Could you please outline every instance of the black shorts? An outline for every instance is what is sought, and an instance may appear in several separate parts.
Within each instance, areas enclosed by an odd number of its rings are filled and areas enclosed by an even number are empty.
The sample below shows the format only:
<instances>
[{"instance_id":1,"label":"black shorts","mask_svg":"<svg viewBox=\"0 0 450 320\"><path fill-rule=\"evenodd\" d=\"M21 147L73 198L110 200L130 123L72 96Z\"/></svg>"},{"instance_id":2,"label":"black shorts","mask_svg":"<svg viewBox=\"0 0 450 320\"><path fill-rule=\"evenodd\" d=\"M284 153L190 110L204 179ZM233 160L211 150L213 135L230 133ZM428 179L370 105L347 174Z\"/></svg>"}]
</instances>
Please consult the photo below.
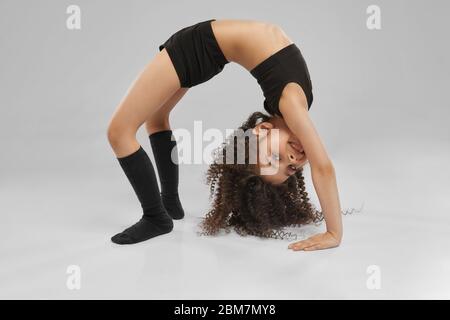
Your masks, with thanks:
<instances>
[{"instance_id":1,"label":"black shorts","mask_svg":"<svg viewBox=\"0 0 450 320\"><path fill-rule=\"evenodd\" d=\"M265 98L264 103L264 109L272 115L276 114L282 116L279 110L279 101L282 91L287 84L291 82L298 83L305 93L307 100L309 110L313 101L312 85L308 69L305 61L299 49L294 42L273 54L256 66L250 72L257 80L262 89Z\"/></svg>"},{"instance_id":2,"label":"black shorts","mask_svg":"<svg viewBox=\"0 0 450 320\"><path fill-rule=\"evenodd\" d=\"M223 70L225 64L229 63L223 54L219 46L212 29L211 24L215 19L209 19L184 28L178 31L171 36L164 43L159 46L159 51L166 49L176 71L182 87L189 88L204 82L210 79Z\"/></svg>"}]
</instances>

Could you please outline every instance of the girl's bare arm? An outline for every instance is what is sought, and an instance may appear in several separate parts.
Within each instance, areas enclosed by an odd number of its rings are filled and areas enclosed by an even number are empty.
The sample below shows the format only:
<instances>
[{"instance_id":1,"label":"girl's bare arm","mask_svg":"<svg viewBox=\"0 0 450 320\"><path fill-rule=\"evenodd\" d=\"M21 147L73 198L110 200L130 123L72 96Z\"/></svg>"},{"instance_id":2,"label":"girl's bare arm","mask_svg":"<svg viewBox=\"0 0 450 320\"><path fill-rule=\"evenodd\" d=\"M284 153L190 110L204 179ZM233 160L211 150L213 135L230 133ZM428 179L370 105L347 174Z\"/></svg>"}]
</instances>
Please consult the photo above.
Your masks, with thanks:
<instances>
[{"instance_id":1,"label":"girl's bare arm","mask_svg":"<svg viewBox=\"0 0 450 320\"><path fill-rule=\"evenodd\" d=\"M310 164L313 183L319 199L326 223L327 232L312 237L308 239L291 244L289 247L295 250L308 250L323 249L338 246L341 242L343 231L341 216L341 210L334 167L326 152L325 148L308 114L306 98L298 94L283 95L280 101L279 108L287 125L292 132L300 141Z\"/></svg>"}]
</instances>

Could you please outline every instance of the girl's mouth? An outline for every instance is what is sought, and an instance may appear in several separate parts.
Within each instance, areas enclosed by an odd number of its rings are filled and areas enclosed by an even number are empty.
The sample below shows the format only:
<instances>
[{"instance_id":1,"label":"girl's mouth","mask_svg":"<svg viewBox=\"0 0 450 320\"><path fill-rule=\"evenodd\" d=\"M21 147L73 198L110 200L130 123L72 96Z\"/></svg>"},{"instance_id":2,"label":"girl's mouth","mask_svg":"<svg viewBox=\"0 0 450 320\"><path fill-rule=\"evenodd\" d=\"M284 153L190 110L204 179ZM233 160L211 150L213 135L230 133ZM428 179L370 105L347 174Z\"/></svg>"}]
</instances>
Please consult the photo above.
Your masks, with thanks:
<instances>
[{"instance_id":1,"label":"girl's mouth","mask_svg":"<svg viewBox=\"0 0 450 320\"><path fill-rule=\"evenodd\" d=\"M288 173L290 175L292 175L296 173L298 171L295 169L290 165L287 167Z\"/></svg>"}]
</instances>

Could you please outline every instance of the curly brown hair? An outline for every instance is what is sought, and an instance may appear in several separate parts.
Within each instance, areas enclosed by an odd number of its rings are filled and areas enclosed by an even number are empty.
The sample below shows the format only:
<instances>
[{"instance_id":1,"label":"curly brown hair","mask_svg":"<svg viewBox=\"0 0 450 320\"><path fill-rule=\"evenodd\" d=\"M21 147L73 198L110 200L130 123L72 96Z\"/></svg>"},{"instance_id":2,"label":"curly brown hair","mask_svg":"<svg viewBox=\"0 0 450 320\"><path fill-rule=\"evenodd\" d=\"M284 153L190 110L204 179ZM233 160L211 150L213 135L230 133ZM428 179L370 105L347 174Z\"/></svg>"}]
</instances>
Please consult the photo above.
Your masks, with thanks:
<instances>
[{"instance_id":1,"label":"curly brown hair","mask_svg":"<svg viewBox=\"0 0 450 320\"><path fill-rule=\"evenodd\" d=\"M242 132L248 132L261 121L269 121L272 117L261 112L253 112L243 124L226 138L224 142L215 150L215 156L206 173L206 182L210 187L210 194L209 199L213 199L212 207L203 219L200 225L204 235L215 235L223 228L228 233L231 227L241 236L252 235L260 237L266 237L284 239L284 227L305 225L311 223L320 223L323 219L322 211L317 211L311 203L305 188L303 167L281 184L274 184L264 181L257 172L257 164L249 162L249 141L248 136L242 136ZM239 139L243 139L245 164L237 164L236 157L238 152L237 147ZM231 163L224 161L228 151L232 151L235 159Z\"/></svg>"}]
</instances>

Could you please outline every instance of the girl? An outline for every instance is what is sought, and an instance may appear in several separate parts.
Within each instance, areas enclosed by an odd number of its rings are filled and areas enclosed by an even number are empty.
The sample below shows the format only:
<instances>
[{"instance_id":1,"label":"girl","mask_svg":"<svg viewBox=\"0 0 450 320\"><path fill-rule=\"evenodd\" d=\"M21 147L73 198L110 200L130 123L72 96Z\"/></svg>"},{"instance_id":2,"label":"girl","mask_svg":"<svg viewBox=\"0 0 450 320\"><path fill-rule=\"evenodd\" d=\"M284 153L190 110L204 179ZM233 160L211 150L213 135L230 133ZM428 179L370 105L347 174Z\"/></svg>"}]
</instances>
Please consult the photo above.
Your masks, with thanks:
<instances>
[{"instance_id":1,"label":"girl","mask_svg":"<svg viewBox=\"0 0 450 320\"><path fill-rule=\"evenodd\" d=\"M173 228L173 219L182 219L185 214L178 195L178 170L177 159L172 159L170 154L176 154L176 143L172 138L168 115L188 89L210 79L223 70L226 63L235 62L247 69L259 84L265 97L264 108L270 115L259 112L252 113L239 129L249 130L256 139L258 149L256 163L251 163L246 155L244 164L228 164L218 160L223 159L227 151L236 151L234 136L221 146L207 173L207 181L215 198L213 206L201 225L208 235L217 233L219 229L233 227L241 234L267 236L285 226L319 221L325 218L327 231L287 246L293 250L314 250L339 246L342 238L341 212L334 168L308 114L313 100L312 86L308 69L299 49L279 27L269 23L247 20L223 20L209 19L184 28L175 33L159 46L159 52L140 74L112 116L108 129L108 139L118 161L134 190L141 204L143 215L138 222L110 239L116 244L130 244L139 242L170 232ZM305 191L302 168L309 161L313 182L324 214L313 209ZM137 129L144 123L149 136L161 185L161 193L158 186L154 168L150 159L136 138ZM246 153L253 148L244 136ZM269 175L267 169L276 168Z\"/></svg>"}]
</instances>

